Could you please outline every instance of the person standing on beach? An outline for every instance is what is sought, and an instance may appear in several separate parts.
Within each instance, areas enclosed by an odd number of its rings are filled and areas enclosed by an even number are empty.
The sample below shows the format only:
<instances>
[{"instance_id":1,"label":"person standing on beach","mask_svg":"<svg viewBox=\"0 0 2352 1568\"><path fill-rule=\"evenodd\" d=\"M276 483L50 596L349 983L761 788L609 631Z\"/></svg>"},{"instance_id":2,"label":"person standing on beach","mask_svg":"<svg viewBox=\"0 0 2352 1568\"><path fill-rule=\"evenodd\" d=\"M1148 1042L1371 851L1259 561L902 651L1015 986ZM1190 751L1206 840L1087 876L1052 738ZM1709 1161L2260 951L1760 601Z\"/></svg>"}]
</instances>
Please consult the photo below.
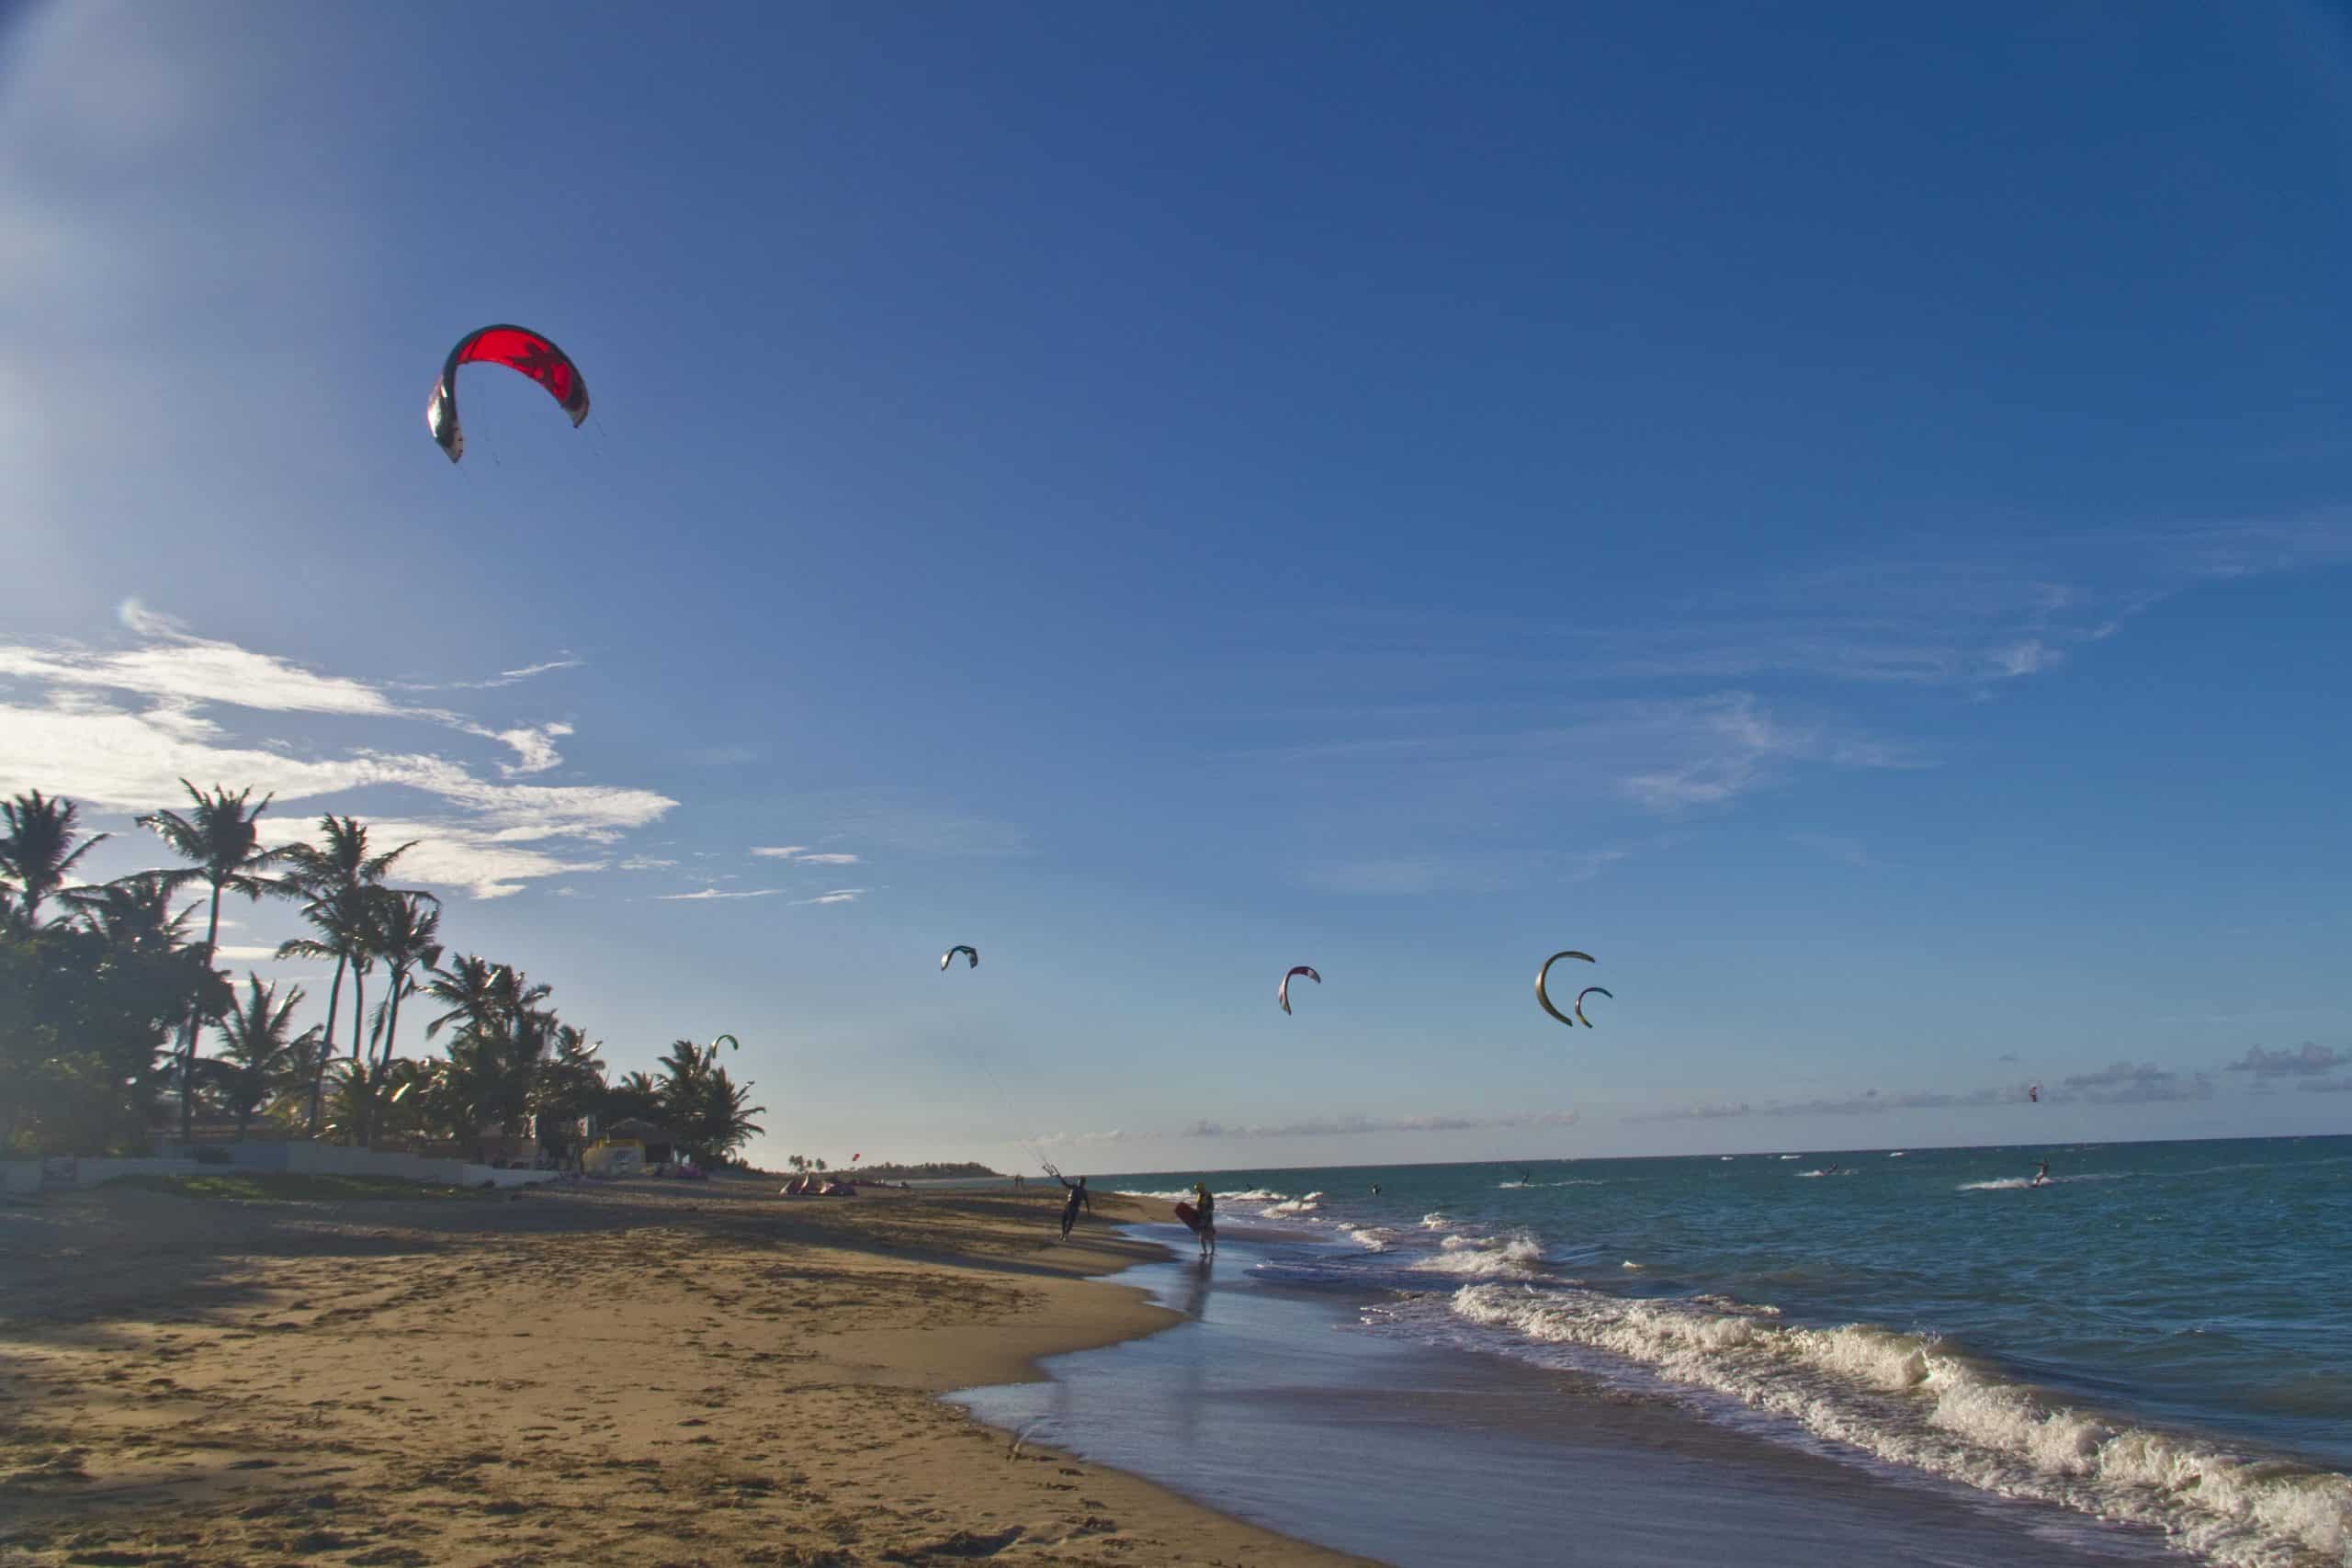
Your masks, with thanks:
<instances>
[{"instance_id":1,"label":"person standing on beach","mask_svg":"<svg viewBox=\"0 0 2352 1568\"><path fill-rule=\"evenodd\" d=\"M1074 1225L1082 1203L1091 1212L1091 1198L1086 1190L1084 1177L1074 1184L1057 1176L1067 1194L1061 1218L1060 1229L1061 1238L1067 1240Z\"/></svg>"},{"instance_id":2,"label":"person standing on beach","mask_svg":"<svg viewBox=\"0 0 2352 1568\"><path fill-rule=\"evenodd\" d=\"M1216 1251L1216 1240L1215 1219L1215 1195L1202 1183L1196 1183L1194 1192L1196 1200L1197 1231L1202 1257L1213 1257Z\"/></svg>"}]
</instances>

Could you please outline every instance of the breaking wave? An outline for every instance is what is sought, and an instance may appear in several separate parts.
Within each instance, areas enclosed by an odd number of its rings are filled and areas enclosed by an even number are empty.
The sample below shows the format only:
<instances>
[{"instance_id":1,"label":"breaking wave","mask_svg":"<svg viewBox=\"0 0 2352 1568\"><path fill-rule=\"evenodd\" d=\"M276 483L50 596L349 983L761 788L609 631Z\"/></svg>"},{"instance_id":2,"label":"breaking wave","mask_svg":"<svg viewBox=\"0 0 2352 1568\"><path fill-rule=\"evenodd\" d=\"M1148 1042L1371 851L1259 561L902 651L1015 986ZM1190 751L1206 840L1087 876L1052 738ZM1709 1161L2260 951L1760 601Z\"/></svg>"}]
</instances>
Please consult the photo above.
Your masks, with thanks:
<instances>
[{"instance_id":1,"label":"breaking wave","mask_svg":"<svg viewBox=\"0 0 2352 1568\"><path fill-rule=\"evenodd\" d=\"M1538 1276L1543 1259L1543 1245L1532 1235L1522 1232L1502 1237L1446 1236L1437 1253L1425 1257L1409 1266L1416 1272L1438 1273L1480 1279L1532 1279Z\"/></svg>"},{"instance_id":2,"label":"breaking wave","mask_svg":"<svg viewBox=\"0 0 2352 1568\"><path fill-rule=\"evenodd\" d=\"M1777 1310L1714 1296L1688 1300L1628 1300L1580 1290L1468 1283L1451 1297L1452 1315L1530 1345L1582 1348L1634 1361L1672 1382L1712 1392L1879 1459L2008 1496L2039 1499L2092 1515L2158 1528L2177 1544L2236 1566L2352 1562L2352 1478L2281 1461L2233 1453L2213 1442L2131 1425L2067 1404L1963 1356L1937 1338L1860 1325L1812 1329L1776 1323Z\"/></svg>"}]
</instances>

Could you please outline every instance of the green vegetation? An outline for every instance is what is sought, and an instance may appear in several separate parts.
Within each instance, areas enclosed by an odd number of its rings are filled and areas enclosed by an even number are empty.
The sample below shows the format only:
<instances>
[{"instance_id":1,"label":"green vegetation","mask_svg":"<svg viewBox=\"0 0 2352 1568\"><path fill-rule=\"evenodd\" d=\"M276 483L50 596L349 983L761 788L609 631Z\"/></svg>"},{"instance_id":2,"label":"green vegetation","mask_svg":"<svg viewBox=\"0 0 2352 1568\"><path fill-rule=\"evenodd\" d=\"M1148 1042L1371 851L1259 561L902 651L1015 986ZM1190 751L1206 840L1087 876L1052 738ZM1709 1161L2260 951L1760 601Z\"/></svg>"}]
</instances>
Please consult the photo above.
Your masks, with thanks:
<instances>
[{"instance_id":1,"label":"green vegetation","mask_svg":"<svg viewBox=\"0 0 2352 1568\"><path fill-rule=\"evenodd\" d=\"M854 1173L858 1179L884 1180L965 1179L1001 1179L1002 1175L983 1164L968 1162L928 1162L914 1165L894 1164L860 1165Z\"/></svg>"},{"instance_id":2,"label":"green vegetation","mask_svg":"<svg viewBox=\"0 0 2352 1568\"><path fill-rule=\"evenodd\" d=\"M188 865L131 874L97 887L70 885L74 866L102 837L81 832L75 803L28 792L0 806L0 1156L136 1152L175 1122L185 1137L198 1122L237 1135L325 1136L363 1147L455 1143L466 1154L526 1140L559 1159L571 1156L583 1119L645 1118L673 1134L680 1151L707 1166L721 1165L761 1131L750 1085L734 1082L710 1048L675 1040L658 1069L608 1081L599 1043L556 1014L548 984L531 982L518 967L467 953L444 961L438 898L387 884L409 843L379 852L356 818L322 818L319 841L263 850L255 822L270 804L217 787L207 794L184 782L189 808L140 817ZM241 993L215 965L221 896L296 899L312 934L281 944L277 956L334 961L323 1020L298 1025L305 990L249 976ZM404 1058L398 1051L405 1002L434 1008L423 1032L443 1054ZM205 910L205 940L188 938L196 910ZM175 913L172 906L183 889L201 897ZM370 1011L370 976L384 982ZM208 1029L220 1051L202 1054Z\"/></svg>"},{"instance_id":3,"label":"green vegetation","mask_svg":"<svg viewBox=\"0 0 2352 1568\"><path fill-rule=\"evenodd\" d=\"M269 1172L233 1171L212 1174L124 1176L106 1185L189 1198L249 1201L318 1201L359 1200L426 1200L490 1201L510 1195L502 1190L426 1183L386 1177Z\"/></svg>"}]
</instances>

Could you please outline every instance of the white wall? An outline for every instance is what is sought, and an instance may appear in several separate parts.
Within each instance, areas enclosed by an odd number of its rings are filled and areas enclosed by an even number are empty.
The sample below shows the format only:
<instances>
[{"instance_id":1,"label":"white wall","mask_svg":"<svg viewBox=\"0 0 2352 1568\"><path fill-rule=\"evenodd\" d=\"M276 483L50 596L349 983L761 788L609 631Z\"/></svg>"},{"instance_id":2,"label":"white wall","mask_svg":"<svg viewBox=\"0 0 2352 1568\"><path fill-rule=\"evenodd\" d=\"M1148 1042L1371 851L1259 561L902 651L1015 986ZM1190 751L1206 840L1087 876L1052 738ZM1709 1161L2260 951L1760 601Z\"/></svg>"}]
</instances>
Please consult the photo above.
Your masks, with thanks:
<instances>
[{"instance_id":1,"label":"white wall","mask_svg":"<svg viewBox=\"0 0 2352 1568\"><path fill-rule=\"evenodd\" d=\"M121 1177L154 1174L199 1174L231 1169L385 1177L449 1185L517 1187L556 1179L554 1171L507 1170L456 1160L426 1158L398 1152L363 1150L313 1143L254 1143L224 1145L232 1154L229 1167L176 1157L121 1158L84 1158L75 1162L76 1186L87 1189ZM0 1161L0 1191L33 1193L41 1188L41 1159Z\"/></svg>"}]
</instances>

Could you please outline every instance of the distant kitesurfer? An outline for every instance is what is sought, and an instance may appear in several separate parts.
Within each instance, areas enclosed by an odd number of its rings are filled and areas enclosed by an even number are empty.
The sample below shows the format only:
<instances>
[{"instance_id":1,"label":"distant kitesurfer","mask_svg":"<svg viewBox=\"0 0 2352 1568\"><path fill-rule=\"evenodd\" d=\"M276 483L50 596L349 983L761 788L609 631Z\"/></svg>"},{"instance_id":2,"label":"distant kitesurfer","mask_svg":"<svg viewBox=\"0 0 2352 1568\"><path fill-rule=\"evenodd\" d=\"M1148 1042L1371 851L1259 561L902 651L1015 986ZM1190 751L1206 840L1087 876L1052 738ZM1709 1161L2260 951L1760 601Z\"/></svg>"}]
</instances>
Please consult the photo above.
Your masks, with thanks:
<instances>
[{"instance_id":1,"label":"distant kitesurfer","mask_svg":"<svg viewBox=\"0 0 2352 1568\"><path fill-rule=\"evenodd\" d=\"M1371 1194L1376 1196L1381 1194L1382 1189L1380 1185L1375 1184L1371 1187Z\"/></svg>"},{"instance_id":2,"label":"distant kitesurfer","mask_svg":"<svg viewBox=\"0 0 2352 1568\"><path fill-rule=\"evenodd\" d=\"M2034 1186L2048 1184L2052 1179L2049 1173L2049 1162L2045 1159L2041 1162L2031 1183Z\"/></svg>"}]
</instances>

